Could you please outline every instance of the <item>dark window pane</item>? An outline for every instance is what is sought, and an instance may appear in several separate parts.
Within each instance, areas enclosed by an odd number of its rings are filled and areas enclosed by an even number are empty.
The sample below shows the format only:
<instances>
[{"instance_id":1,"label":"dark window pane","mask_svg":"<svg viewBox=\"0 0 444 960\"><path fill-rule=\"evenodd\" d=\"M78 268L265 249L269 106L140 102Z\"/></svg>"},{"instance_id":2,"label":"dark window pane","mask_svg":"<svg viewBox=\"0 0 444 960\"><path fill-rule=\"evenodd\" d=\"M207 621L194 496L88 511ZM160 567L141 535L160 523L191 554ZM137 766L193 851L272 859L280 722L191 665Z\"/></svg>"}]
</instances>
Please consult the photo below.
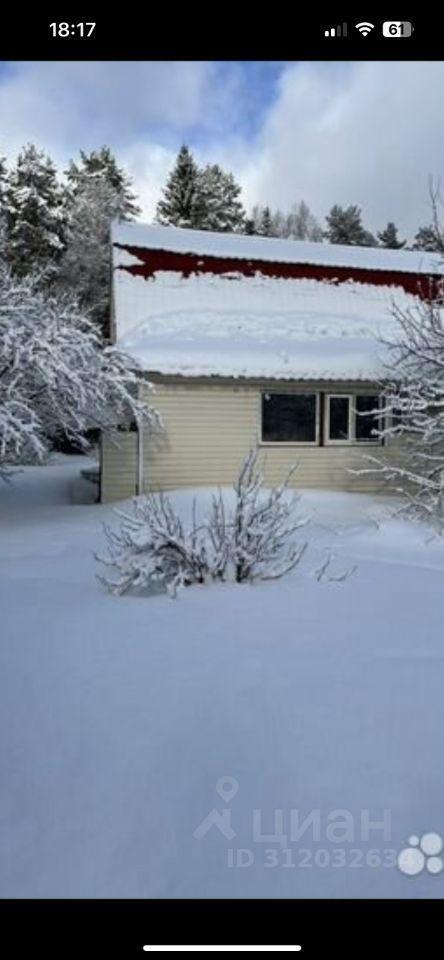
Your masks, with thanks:
<instances>
[{"instance_id":1,"label":"dark window pane","mask_svg":"<svg viewBox=\"0 0 444 960\"><path fill-rule=\"evenodd\" d=\"M349 397L330 397L329 438L331 440L349 440Z\"/></svg>"},{"instance_id":2,"label":"dark window pane","mask_svg":"<svg viewBox=\"0 0 444 960\"><path fill-rule=\"evenodd\" d=\"M262 401L262 437L263 441L284 442L314 442L316 438L316 394L263 394Z\"/></svg>"},{"instance_id":3,"label":"dark window pane","mask_svg":"<svg viewBox=\"0 0 444 960\"><path fill-rule=\"evenodd\" d=\"M400 426L406 422L406 411L402 409L400 405L394 400L392 404L391 413L393 426Z\"/></svg>"},{"instance_id":4,"label":"dark window pane","mask_svg":"<svg viewBox=\"0 0 444 960\"><path fill-rule=\"evenodd\" d=\"M373 434L373 430L379 428L379 418L377 415L371 416L371 411L377 409L378 405L378 397L374 396L358 396L354 398L354 406L356 411L355 428L355 436L357 441L377 441L378 438Z\"/></svg>"}]
</instances>

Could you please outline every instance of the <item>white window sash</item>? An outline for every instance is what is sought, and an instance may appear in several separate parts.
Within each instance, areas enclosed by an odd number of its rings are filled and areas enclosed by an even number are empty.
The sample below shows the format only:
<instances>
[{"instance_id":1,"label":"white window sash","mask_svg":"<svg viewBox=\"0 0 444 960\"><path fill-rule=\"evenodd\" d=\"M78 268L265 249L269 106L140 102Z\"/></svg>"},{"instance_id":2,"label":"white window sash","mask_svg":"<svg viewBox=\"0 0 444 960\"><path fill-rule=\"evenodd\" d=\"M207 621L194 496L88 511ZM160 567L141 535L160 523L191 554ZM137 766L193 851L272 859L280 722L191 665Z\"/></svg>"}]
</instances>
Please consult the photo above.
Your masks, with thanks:
<instances>
[{"instance_id":1,"label":"white window sash","mask_svg":"<svg viewBox=\"0 0 444 960\"><path fill-rule=\"evenodd\" d=\"M325 432L324 441L326 446L349 445L355 445L360 447L368 444L373 446L379 442L378 438L361 440L356 438L356 420L359 415L356 409L356 399L360 396L373 396L372 394L363 392L359 394L331 393L325 393L325 403L324 420ZM330 439L330 401L332 398L347 399L349 404L348 413L348 437L339 439ZM381 396L374 394L375 406L381 409Z\"/></svg>"}]
</instances>

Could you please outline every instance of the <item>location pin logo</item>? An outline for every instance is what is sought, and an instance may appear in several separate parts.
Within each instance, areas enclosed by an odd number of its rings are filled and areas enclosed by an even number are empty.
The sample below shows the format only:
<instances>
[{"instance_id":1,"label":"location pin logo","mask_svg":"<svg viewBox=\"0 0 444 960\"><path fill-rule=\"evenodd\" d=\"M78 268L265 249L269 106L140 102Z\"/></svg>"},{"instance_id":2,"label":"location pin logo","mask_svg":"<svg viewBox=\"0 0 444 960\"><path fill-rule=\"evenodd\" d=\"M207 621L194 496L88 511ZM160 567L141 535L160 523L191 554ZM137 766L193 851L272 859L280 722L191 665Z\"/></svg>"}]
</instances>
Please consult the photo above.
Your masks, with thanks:
<instances>
[{"instance_id":1,"label":"location pin logo","mask_svg":"<svg viewBox=\"0 0 444 960\"><path fill-rule=\"evenodd\" d=\"M225 777L219 778L216 785L216 790L221 799L226 803L230 803L237 793L239 789L239 782L234 778L226 775Z\"/></svg>"}]
</instances>

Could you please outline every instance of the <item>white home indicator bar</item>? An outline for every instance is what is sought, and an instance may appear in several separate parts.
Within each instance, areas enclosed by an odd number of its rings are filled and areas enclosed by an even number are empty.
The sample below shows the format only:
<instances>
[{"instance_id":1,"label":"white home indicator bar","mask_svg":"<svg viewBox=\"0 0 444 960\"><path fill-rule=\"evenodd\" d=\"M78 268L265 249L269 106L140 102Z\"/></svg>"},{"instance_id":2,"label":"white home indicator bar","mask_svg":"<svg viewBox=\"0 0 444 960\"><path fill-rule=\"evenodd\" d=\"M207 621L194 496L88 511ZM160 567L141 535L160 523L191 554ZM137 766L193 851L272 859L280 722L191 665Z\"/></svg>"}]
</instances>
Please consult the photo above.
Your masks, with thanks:
<instances>
[{"instance_id":1,"label":"white home indicator bar","mask_svg":"<svg viewBox=\"0 0 444 960\"><path fill-rule=\"evenodd\" d=\"M288 952L301 951L301 945L203 945L144 945L143 950L149 952L202 952L206 951L223 952Z\"/></svg>"}]
</instances>

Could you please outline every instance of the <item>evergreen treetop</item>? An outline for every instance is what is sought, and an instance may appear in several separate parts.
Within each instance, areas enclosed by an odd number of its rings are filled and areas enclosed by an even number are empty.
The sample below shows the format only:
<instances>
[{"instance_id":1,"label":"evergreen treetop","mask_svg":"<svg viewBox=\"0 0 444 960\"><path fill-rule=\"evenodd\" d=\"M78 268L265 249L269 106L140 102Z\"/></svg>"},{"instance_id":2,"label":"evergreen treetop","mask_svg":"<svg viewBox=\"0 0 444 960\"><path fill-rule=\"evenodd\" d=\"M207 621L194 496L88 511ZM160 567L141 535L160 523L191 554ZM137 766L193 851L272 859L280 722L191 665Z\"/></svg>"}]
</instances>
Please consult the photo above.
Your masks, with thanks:
<instances>
[{"instance_id":1,"label":"evergreen treetop","mask_svg":"<svg viewBox=\"0 0 444 960\"><path fill-rule=\"evenodd\" d=\"M64 233L63 194L51 159L32 144L27 144L18 155L17 161L8 178L4 198L4 206L6 222L6 239L8 260L14 272L22 277L32 270L51 271L62 252L64 244Z\"/></svg>"},{"instance_id":2,"label":"evergreen treetop","mask_svg":"<svg viewBox=\"0 0 444 960\"><path fill-rule=\"evenodd\" d=\"M364 228L362 221L361 209L356 205L351 205L345 208L335 204L331 209L326 218L327 224L327 229L325 235L329 242L335 244L376 246L377 242L371 233Z\"/></svg>"},{"instance_id":3,"label":"evergreen treetop","mask_svg":"<svg viewBox=\"0 0 444 960\"><path fill-rule=\"evenodd\" d=\"M117 218L121 220L131 220L138 217L141 212L132 189L130 178L118 164L116 159L108 146L104 146L99 150L90 152L80 151L80 162L71 161L66 173L68 182L68 193L72 196L87 188L90 182L105 181L113 191L118 200L117 209Z\"/></svg>"},{"instance_id":4,"label":"evergreen treetop","mask_svg":"<svg viewBox=\"0 0 444 960\"><path fill-rule=\"evenodd\" d=\"M202 193L202 228L205 229L226 232L241 232L245 225L245 213L242 203L239 198L241 189L230 172L226 172L217 164L205 166L200 172L198 185Z\"/></svg>"},{"instance_id":5,"label":"evergreen treetop","mask_svg":"<svg viewBox=\"0 0 444 960\"><path fill-rule=\"evenodd\" d=\"M157 206L156 219L159 224L197 229L230 232L242 231L245 225L245 214L240 197L241 189L232 174L223 170L218 164L209 164L202 168L199 167L188 147L184 144L180 150L163 192L163 196Z\"/></svg>"},{"instance_id":6,"label":"evergreen treetop","mask_svg":"<svg viewBox=\"0 0 444 960\"><path fill-rule=\"evenodd\" d=\"M389 221L385 229L377 234L377 236L381 246L390 249L401 249L405 247L406 241L401 241L398 236L398 232L397 228L393 222Z\"/></svg>"},{"instance_id":7,"label":"evergreen treetop","mask_svg":"<svg viewBox=\"0 0 444 960\"><path fill-rule=\"evenodd\" d=\"M443 252L442 241L434 225L420 227L415 236L412 248L414 250L419 250L427 252Z\"/></svg>"},{"instance_id":8,"label":"evergreen treetop","mask_svg":"<svg viewBox=\"0 0 444 960\"><path fill-rule=\"evenodd\" d=\"M267 204L263 209L260 218L258 226L258 234L261 236L270 237L274 235L273 222L270 208Z\"/></svg>"},{"instance_id":9,"label":"evergreen treetop","mask_svg":"<svg viewBox=\"0 0 444 960\"><path fill-rule=\"evenodd\" d=\"M198 228L204 211L202 192L200 186L199 170L190 151L187 146L183 145L180 150L173 169L168 178L164 191L164 196L157 205L156 218L159 223L165 225L173 225L181 227Z\"/></svg>"}]
</instances>

